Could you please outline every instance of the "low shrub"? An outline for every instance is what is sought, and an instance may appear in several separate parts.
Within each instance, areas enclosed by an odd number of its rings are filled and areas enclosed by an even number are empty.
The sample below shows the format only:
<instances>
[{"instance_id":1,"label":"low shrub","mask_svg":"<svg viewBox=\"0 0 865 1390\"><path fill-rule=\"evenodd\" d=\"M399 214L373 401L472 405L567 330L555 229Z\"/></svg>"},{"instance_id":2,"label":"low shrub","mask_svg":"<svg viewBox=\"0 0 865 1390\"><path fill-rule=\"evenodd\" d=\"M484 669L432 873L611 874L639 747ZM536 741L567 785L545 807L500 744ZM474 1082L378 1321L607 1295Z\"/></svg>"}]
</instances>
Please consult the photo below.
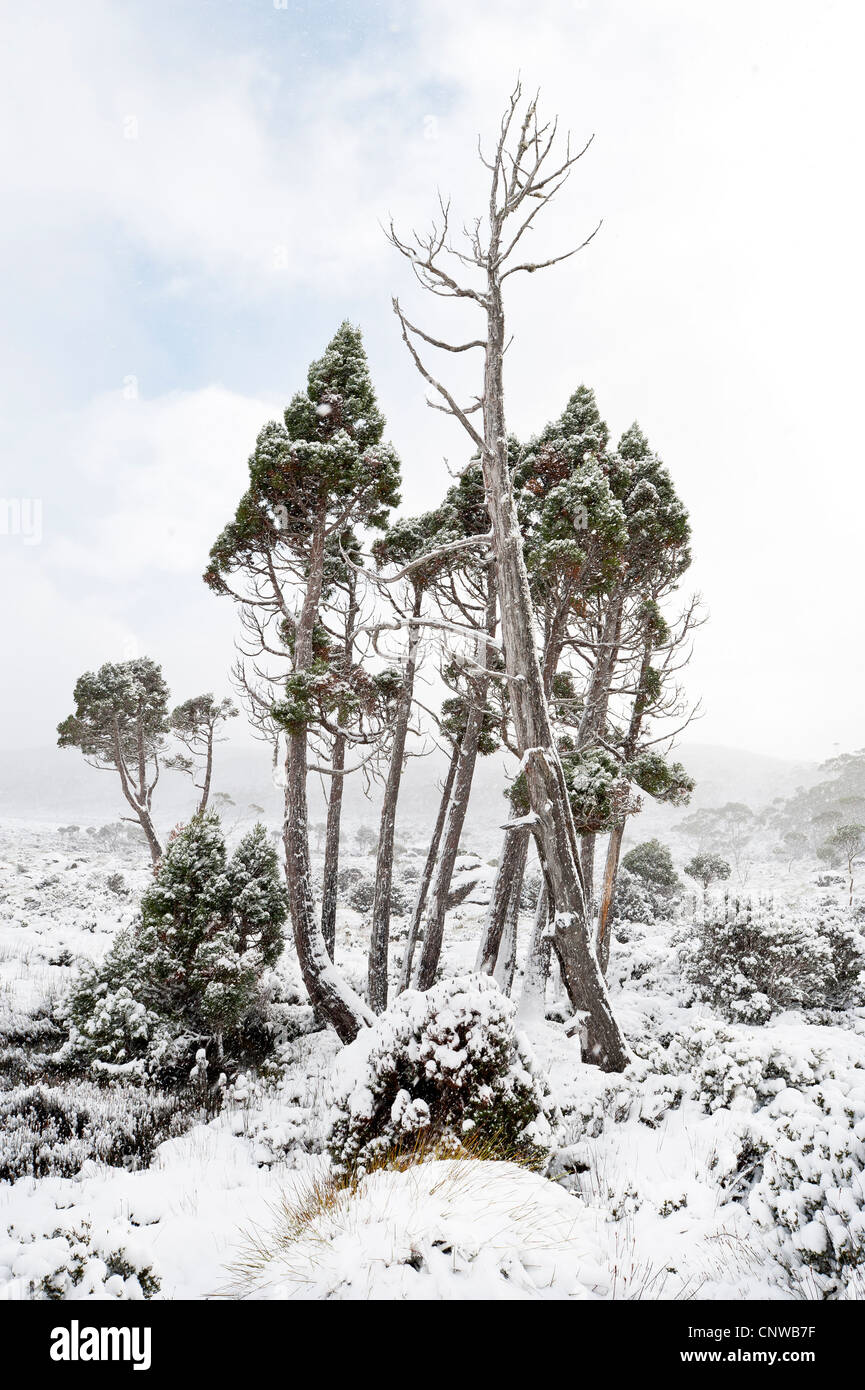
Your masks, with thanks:
<instances>
[{"instance_id":1,"label":"low shrub","mask_svg":"<svg viewBox=\"0 0 865 1390\"><path fill-rule=\"evenodd\" d=\"M120 932L102 963L84 967L64 1009L70 1035L57 1060L70 1065L85 1063L103 1071L113 1069L172 1083L185 1077L202 1046L219 1070L227 1061L248 1061L250 1047L269 1046L266 1013L268 971L282 951L287 902L274 850L260 824L243 838L229 861L216 814L197 815L174 835L141 902L141 915L130 930Z\"/></svg>"},{"instance_id":2,"label":"low shrub","mask_svg":"<svg viewBox=\"0 0 865 1390\"><path fill-rule=\"evenodd\" d=\"M541 1162L560 1118L545 1081L537 1069L524 1038L514 1030L514 1006L487 976L471 976L441 982L425 993L407 990L337 1058L328 1147L339 1170L363 1172L389 1151L412 1147L420 1140L458 1153L468 1138L490 1155Z\"/></svg>"},{"instance_id":3,"label":"low shrub","mask_svg":"<svg viewBox=\"0 0 865 1390\"><path fill-rule=\"evenodd\" d=\"M58 1086L36 1085L15 1087L0 1098L0 1181L11 1182L20 1177L73 1176L90 1160L130 1168L147 1167L158 1144L181 1133L205 1116L191 1101L136 1085L115 1083L105 1087L85 1080Z\"/></svg>"},{"instance_id":4,"label":"low shrub","mask_svg":"<svg viewBox=\"0 0 865 1390\"><path fill-rule=\"evenodd\" d=\"M774 908L772 904L727 897L704 905L696 923L679 940L681 976L697 998L709 1003L730 1021L760 1023L787 1008L845 1008L862 1002L865 977L865 940L855 922L836 909L822 904L814 917L797 916Z\"/></svg>"}]
</instances>

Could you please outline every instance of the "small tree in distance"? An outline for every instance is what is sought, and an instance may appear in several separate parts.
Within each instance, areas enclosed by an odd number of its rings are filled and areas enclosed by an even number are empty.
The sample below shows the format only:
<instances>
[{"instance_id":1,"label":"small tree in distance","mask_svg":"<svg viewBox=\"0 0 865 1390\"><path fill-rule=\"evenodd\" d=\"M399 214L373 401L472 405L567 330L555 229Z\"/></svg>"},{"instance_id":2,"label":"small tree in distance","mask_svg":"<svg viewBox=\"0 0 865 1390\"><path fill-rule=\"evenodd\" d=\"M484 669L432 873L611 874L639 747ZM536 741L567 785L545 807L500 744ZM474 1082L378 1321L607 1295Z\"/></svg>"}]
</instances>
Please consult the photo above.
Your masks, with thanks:
<instances>
[{"instance_id":1,"label":"small tree in distance","mask_svg":"<svg viewBox=\"0 0 865 1390\"><path fill-rule=\"evenodd\" d=\"M824 852L821 857L828 857L827 850L845 863L849 882L849 905L852 906L853 901L855 865L865 854L865 825L853 823L840 826L830 837L823 848Z\"/></svg>"},{"instance_id":2,"label":"small tree in distance","mask_svg":"<svg viewBox=\"0 0 865 1390\"><path fill-rule=\"evenodd\" d=\"M705 893L713 882L729 879L731 872L731 867L729 863L718 855L710 852L696 854L685 867L684 872L690 877L701 883Z\"/></svg>"},{"instance_id":3,"label":"small tree in distance","mask_svg":"<svg viewBox=\"0 0 865 1390\"><path fill-rule=\"evenodd\" d=\"M622 866L662 896L671 898L681 886L681 882L675 869L669 849L655 838L637 845L622 858Z\"/></svg>"},{"instance_id":4,"label":"small tree in distance","mask_svg":"<svg viewBox=\"0 0 865 1390\"><path fill-rule=\"evenodd\" d=\"M170 730L187 751L173 756L165 765L188 774L201 794L196 813L201 814L207 809L212 778L214 742L225 740L218 738L218 731L228 720L237 716L239 711L231 699L216 701L212 693L195 696L175 708L170 717Z\"/></svg>"},{"instance_id":5,"label":"small tree in distance","mask_svg":"<svg viewBox=\"0 0 865 1390\"><path fill-rule=\"evenodd\" d=\"M152 796L160 774L160 760L166 747L169 691L157 662L145 657L119 663L106 663L96 672L87 672L80 677L74 688L75 713L58 725L58 747L78 747L89 764L101 770L114 769L119 776L123 793L146 837L154 865L160 861L162 850L152 819Z\"/></svg>"}]
</instances>

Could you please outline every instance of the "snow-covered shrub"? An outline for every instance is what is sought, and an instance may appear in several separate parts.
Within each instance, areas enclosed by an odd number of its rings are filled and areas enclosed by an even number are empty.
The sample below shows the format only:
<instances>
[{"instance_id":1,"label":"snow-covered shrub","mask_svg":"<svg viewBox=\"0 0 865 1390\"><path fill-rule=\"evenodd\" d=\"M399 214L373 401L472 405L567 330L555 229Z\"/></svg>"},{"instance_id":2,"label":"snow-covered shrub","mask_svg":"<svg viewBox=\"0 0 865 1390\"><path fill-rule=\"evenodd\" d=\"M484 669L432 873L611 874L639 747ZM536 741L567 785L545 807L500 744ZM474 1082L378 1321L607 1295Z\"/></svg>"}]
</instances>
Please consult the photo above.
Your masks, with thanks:
<instances>
[{"instance_id":1,"label":"snow-covered shrub","mask_svg":"<svg viewBox=\"0 0 865 1390\"><path fill-rule=\"evenodd\" d=\"M766 1228L778 1259L794 1274L806 1296L834 1297L842 1291L850 1273L865 1267L865 1092L859 1091L858 1103L847 1100L846 1114L824 1113L815 1105L803 1105L801 1096L791 1091L779 1096L773 1108L778 1112L776 1124L761 1144L762 1173L747 1199L750 1213Z\"/></svg>"},{"instance_id":2,"label":"snow-covered shrub","mask_svg":"<svg viewBox=\"0 0 865 1390\"><path fill-rule=\"evenodd\" d=\"M267 1030L261 1028L264 976L281 954L287 905L275 852L260 824L244 837L228 862L218 816L209 813L196 816L173 836L142 900L140 917L129 931L119 933L103 962L85 967L68 1001L69 1042L57 1057L64 1062L88 1062L100 1068L114 1068L176 1080L187 1071L200 1047L209 1047L219 1067L225 1057L243 1056L252 1037L267 1046Z\"/></svg>"},{"instance_id":3,"label":"snow-covered shrub","mask_svg":"<svg viewBox=\"0 0 865 1390\"><path fill-rule=\"evenodd\" d=\"M822 907L813 918L790 915L768 904L727 897L704 905L696 924L680 939L680 967L684 981L690 986L695 996L713 1005L726 1019L760 1024L779 1011L790 1008L842 1008L860 1002L865 955L865 941L854 924L833 909Z\"/></svg>"},{"instance_id":4,"label":"snow-covered shrub","mask_svg":"<svg viewBox=\"0 0 865 1390\"><path fill-rule=\"evenodd\" d=\"M622 866L617 874L615 892L611 910L612 920L636 923L651 924L655 919L655 906L653 897L647 885Z\"/></svg>"},{"instance_id":5,"label":"snow-covered shrub","mask_svg":"<svg viewBox=\"0 0 865 1390\"><path fill-rule=\"evenodd\" d=\"M655 895L663 899L671 899L682 890L682 884L675 869L669 848L656 839L639 843L622 858L622 868L638 879Z\"/></svg>"},{"instance_id":6,"label":"snow-covered shrub","mask_svg":"<svg viewBox=\"0 0 865 1390\"><path fill-rule=\"evenodd\" d=\"M106 879L106 887L117 896L122 898L128 896L128 891L125 880L122 874L117 871L108 875Z\"/></svg>"},{"instance_id":7,"label":"snow-covered shrub","mask_svg":"<svg viewBox=\"0 0 865 1390\"><path fill-rule=\"evenodd\" d=\"M828 942L832 964L831 976L826 980L823 998L820 1004L831 1009L841 1009L862 1003L865 998L865 942L861 919L854 910L852 917L837 909L831 902L822 905L817 916L818 929L822 937Z\"/></svg>"},{"instance_id":8,"label":"snow-covered shrub","mask_svg":"<svg viewBox=\"0 0 865 1390\"><path fill-rule=\"evenodd\" d=\"M158 1296L160 1280L149 1257L136 1248L130 1232L125 1231L119 1226L94 1230L90 1222L83 1221L73 1227L58 1227L50 1235L20 1234L12 1226L5 1239L0 1237L0 1286L23 1288L29 1297L38 1300L148 1300Z\"/></svg>"},{"instance_id":9,"label":"snow-covered shrub","mask_svg":"<svg viewBox=\"0 0 865 1390\"><path fill-rule=\"evenodd\" d=\"M175 1097L118 1081L106 1087L90 1082L77 1082L61 1086L17 1086L0 1097L0 1181L11 1182L24 1175L39 1178L50 1175L73 1176L91 1159L114 1166L147 1167L157 1146L166 1139L177 1136L202 1117L201 1113Z\"/></svg>"},{"instance_id":10,"label":"snow-covered shrub","mask_svg":"<svg viewBox=\"0 0 865 1390\"><path fill-rule=\"evenodd\" d=\"M359 873L350 886L347 896L348 903L354 910L363 913L369 913L373 907L375 891L375 877ZM391 913L395 916L402 916L410 910L411 898L398 879L394 876L391 886Z\"/></svg>"},{"instance_id":11,"label":"snow-covered shrub","mask_svg":"<svg viewBox=\"0 0 865 1390\"><path fill-rule=\"evenodd\" d=\"M468 976L441 982L425 993L407 990L337 1058L328 1145L333 1160L341 1171L364 1172L393 1150L410 1149L419 1142L431 1150L458 1151L468 1139L486 1153L539 1161L544 1155L558 1121L558 1110L523 1038L514 1029L515 1007L488 976Z\"/></svg>"},{"instance_id":12,"label":"snow-covered shrub","mask_svg":"<svg viewBox=\"0 0 865 1390\"><path fill-rule=\"evenodd\" d=\"M347 895L350 888L362 878L364 877L363 871L358 865L347 865L339 869L337 877L338 888L340 895Z\"/></svg>"}]
</instances>

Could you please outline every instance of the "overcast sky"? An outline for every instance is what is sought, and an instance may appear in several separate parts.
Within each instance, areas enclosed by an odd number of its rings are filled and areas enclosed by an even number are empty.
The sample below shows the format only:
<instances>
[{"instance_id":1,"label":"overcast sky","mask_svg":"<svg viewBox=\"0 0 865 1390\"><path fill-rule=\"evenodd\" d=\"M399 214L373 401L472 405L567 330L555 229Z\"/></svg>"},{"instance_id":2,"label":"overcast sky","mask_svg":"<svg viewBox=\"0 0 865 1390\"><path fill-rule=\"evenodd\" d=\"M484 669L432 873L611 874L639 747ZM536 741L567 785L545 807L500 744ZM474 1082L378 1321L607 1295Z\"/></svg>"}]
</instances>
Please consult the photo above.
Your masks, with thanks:
<instances>
[{"instance_id":1,"label":"overcast sky","mask_svg":"<svg viewBox=\"0 0 865 1390\"><path fill-rule=\"evenodd\" d=\"M362 325L389 434L403 457L406 509L434 505L466 451L458 425L429 410L389 309L393 292L438 329L448 327L449 306L423 306L378 225L391 211L405 227L432 216L437 187L452 194L460 218L483 210L485 172L474 155L477 133L491 135L517 71L578 139L596 138L538 237L538 250L564 248L605 220L591 247L561 267L511 284L508 427L525 437L556 415L579 382L593 386L615 437L636 418L670 468L692 515L696 561L687 585L703 592L711 619L699 634L688 686L706 712L691 738L802 759L865 745L865 643L861 640L863 287L861 4L781 0L519 0L420 0L338 3L321 0L140 0L36 6L5 0L0 31L2 164L2 497L25 502L0 514L4 638L0 746L50 745L78 673L103 662L146 653L161 661L177 700L207 688L226 693L236 616L200 582L208 548L240 496L256 431L303 382L306 367L345 316Z\"/></svg>"}]
</instances>

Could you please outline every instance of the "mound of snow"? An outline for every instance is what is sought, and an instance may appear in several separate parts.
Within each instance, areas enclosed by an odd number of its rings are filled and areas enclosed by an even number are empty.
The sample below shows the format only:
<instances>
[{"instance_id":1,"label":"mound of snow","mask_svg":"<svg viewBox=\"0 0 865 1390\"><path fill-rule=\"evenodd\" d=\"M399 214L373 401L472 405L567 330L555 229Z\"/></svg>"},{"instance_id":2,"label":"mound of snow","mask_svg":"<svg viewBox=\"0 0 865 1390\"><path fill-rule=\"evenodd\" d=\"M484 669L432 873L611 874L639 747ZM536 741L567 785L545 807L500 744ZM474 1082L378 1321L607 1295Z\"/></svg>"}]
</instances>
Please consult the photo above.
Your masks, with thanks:
<instances>
[{"instance_id":1,"label":"mound of snow","mask_svg":"<svg viewBox=\"0 0 865 1390\"><path fill-rule=\"evenodd\" d=\"M270 1253L250 1295L269 1299L595 1299L609 1293L608 1265L596 1232L596 1214L547 1179L511 1163L473 1160L436 1160L399 1170L378 1170L321 1207L295 1236L277 1230L255 1242Z\"/></svg>"}]
</instances>

